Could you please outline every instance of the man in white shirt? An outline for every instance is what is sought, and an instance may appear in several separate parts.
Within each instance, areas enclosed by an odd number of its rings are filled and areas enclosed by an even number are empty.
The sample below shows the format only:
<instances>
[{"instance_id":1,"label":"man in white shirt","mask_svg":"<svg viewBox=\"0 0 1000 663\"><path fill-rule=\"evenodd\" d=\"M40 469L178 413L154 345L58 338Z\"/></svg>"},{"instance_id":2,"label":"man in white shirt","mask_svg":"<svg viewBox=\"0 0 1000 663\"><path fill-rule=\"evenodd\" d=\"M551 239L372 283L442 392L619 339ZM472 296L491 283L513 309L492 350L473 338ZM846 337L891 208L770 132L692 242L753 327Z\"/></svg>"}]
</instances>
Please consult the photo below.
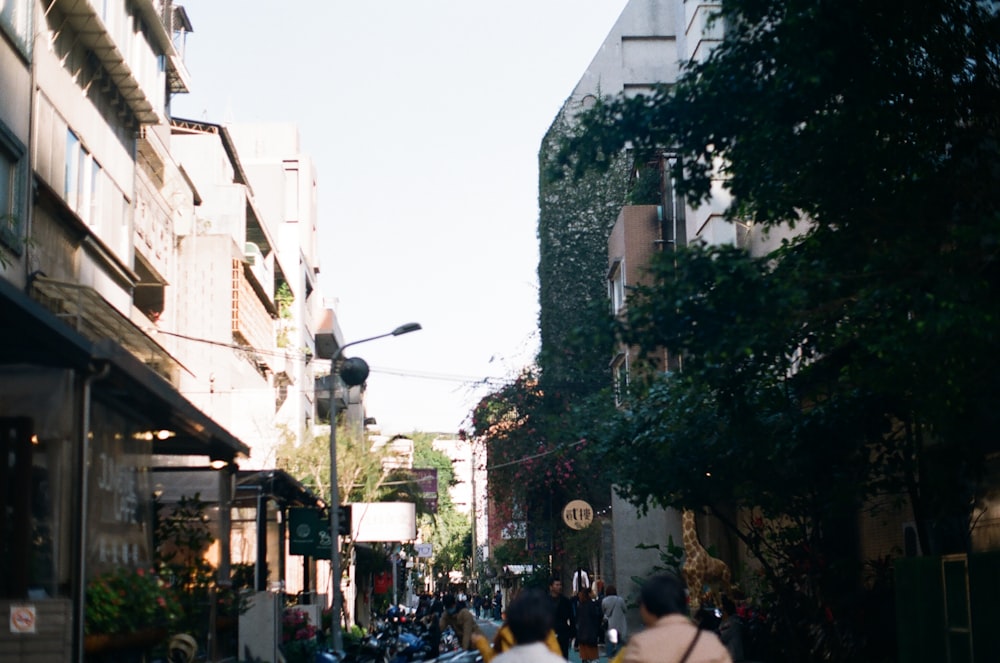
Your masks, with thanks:
<instances>
[{"instance_id":1,"label":"man in white shirt","mask_svg":"<svg viewBox=\"0 0 1000 663\"><path fill-rule=\"evenodd\" d=\"M526 589L519 593L516 599L507 608L507 622L516 644L510 649L494 658L490 663L565 663L565 659L551 651L545 641L552 626L553 617L549 598L541 589Z\"/></svg>"}]
</instances>

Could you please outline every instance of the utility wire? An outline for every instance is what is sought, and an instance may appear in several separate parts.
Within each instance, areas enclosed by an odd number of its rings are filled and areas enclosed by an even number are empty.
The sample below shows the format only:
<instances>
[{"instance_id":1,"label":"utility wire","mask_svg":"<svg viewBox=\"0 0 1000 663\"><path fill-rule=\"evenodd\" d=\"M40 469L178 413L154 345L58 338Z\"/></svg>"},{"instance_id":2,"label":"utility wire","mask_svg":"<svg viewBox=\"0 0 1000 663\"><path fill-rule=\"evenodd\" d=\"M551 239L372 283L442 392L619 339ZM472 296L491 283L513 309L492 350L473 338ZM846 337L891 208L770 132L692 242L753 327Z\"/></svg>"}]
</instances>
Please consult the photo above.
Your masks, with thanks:
<instances>
[{"instance_id":1,"label":"utility wire","mask_svg":"<svg viewBox=\"0 0 1000 663\"><path fill-rule=\"evenodd\" d=\"M488 466L484 469L488 471L502 468L522 463L549 455L565 449L572 448L584 444L587 440L580 440L573 443L560 445L550 450L504 463Z\"/></svg>"}]
</instances>

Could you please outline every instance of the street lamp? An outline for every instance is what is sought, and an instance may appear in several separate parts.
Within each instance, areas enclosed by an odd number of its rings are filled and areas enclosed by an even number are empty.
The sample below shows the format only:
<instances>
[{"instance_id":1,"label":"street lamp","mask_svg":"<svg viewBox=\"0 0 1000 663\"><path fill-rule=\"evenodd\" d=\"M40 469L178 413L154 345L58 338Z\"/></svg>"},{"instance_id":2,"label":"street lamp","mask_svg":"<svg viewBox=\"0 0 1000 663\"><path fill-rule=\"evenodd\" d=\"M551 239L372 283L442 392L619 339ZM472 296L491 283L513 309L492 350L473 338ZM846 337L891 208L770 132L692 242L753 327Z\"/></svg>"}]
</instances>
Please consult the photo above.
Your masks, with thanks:
<instances>
[{"instance_id":1,"label":"street lamp","mask_svg":"<svg viewBox=\"0 0 1000 663\"><path fill-rule=\"evenodd\" d=\"M335 395L335 385L344 350L351 346L390 336L398 336L422 329L419 323L412 322L401 325L390 332L344 344L338 348L331 358L330 413L330 471L331 493L330 517L331 559L332 622L331 626L334 651L342 651L343 645L340 623L342 615L342 594L340 590L339 511L339 496L337 470L336 434L338 407ZM353 386L361 384L367 376L367 366L363 364L363 374Z\"/></svg>"}]
</instances>

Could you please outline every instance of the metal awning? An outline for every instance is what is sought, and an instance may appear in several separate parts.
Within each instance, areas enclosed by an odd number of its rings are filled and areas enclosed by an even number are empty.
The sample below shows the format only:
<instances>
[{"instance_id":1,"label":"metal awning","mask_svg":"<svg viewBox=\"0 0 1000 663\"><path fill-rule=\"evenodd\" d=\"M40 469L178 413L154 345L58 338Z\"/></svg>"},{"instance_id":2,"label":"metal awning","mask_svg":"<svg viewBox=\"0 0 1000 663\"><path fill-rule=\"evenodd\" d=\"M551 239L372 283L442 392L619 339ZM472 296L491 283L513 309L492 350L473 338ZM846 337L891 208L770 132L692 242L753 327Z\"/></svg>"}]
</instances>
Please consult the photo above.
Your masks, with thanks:
<instances>
[{"instance_id":1,"label":"metal awning","mask_svg":"<svg viewBox=\"0 0 1000 663\"><path fill-rule=\"evenodd\" d=\"M109 399L123 407L140 413L159 429L173 432L174 436L164 440L154 440L153 453L163 455L205 456L230 462L250 454L247 446L187 400L166 381L112 339L90 340L73 329L49 310L20 291L5 279L0 278L0 364L29 364L50 367L68 368L87 375L107 367L107 375L93 384L95 397Z\"/></svg>"},{"instance_id":2,"label":"metal awning","mask_svg":"<svg viewBox=\"0 0 1000 663\"><path fill-rule=\"evenodd\" d=\"M159 494L158 499L165 504L177 503L182 497L193 497L196 493L205 504L217 502L218 484L217 471L210 468L160 467L153 469L152 478L154 488ZM326 503L284 470L271 469L267 470L239 470L236 475L236 488L258 488L263 495L275 501L283 507L303 506L324 508ZM250 493L237 491L232 506L255 506L257 491Z\"/></svg>"},{"instance_id":3,"label":"metal awning","mask_svg":"<svg viewBox=\"0 0 1000 663\"><path fill-rule=\"evenodd\" d=\"M93 288L79 284L61 281L37 275L32 281L32 294L35 299L89 340L96 342L102 339L113 339L160 375L168 379L179 369L189 370L139 327L110 304Z\"/></svg>"}]
</instances>

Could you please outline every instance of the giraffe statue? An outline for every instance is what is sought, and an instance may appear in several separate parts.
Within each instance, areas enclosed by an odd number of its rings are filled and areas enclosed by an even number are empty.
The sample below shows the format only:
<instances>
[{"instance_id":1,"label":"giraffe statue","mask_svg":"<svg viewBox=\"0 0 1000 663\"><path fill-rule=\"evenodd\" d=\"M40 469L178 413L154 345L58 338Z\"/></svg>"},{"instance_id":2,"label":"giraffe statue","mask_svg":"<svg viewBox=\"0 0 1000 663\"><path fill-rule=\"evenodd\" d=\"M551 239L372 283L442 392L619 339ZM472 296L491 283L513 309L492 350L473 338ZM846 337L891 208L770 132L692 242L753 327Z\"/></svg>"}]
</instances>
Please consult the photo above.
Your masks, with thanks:
<instances>
[{"instance_id":1,"label":"giraffe statue","mask_svg":"<svg viewBox=\"0 0 1000 663\"><path fill-rule=\"evenodd\" d=\"M687 508L682 511L682 535L685 554L685 560L682 569L682 574L688 587L692 612L699 610L704 586L714 581L722 585L724 590L729 590L731 583L731 573L729 568L722 560L712 557L699 542L696 528L695 513Z\"/></svg>"}]
</instances>

